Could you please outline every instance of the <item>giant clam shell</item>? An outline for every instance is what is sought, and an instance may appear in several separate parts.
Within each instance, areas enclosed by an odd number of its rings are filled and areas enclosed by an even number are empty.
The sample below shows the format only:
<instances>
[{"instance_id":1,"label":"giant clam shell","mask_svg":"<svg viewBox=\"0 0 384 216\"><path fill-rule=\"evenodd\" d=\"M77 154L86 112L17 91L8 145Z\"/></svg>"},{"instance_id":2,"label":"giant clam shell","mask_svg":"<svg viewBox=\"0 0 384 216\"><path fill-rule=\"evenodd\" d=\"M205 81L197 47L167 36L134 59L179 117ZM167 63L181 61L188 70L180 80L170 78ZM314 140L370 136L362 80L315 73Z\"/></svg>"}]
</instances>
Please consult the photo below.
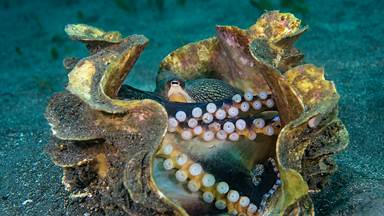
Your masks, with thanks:
<instances>
[{"instance_id":1,"label":"giant clam shell","mask_svg":"<svg viewBox=\"0 0 384 216\"><path fill-rule=\"evenodd\" d=\"M338 96L333 82L325 80L323 69L310 64L300 65L304 56L294 47L294 43L307 28L300 26L300 21L291 14L273 11L264 13L255 24L246 30L231 26L218 26L215 37L186 45L169 54L161 63L157 81L162 84L169 73L184 80L207 78L219 79L242 91L264 92L274 99L274 104L266 109L244 113L241 117L247 120L262 118L274 125L276 133L268 134L258 132L256 139L247 139L243 132L237 139L204 139L200 136L186 137L172 129L168 119L176 116L177 111L184 111L189 119L193 107L206 107L209 103L174 103L150 92L143 92L121 84L148 41L144 36L136 35L123 38L117 33L107 33L102 30L84 25L68 25L67 32L71 38L86 43L91 55L80 60L70 72L67 90L54 96L47 107L46 116L51 126L53 136L47 150L55 164L63 168L64 172L63 182L74 198L85 198L87 205L106 214L175 215L314 215L310 194L321 189L329 176L336 168L331 156L345 148L348 142L348 133L337 115ZM221 104L234 105L231 99L214 102L220 108ZM275 126L272 120L278 114L279 127ZM234 121L225 117L224 121Z\"/></svg>"}]
</instances>

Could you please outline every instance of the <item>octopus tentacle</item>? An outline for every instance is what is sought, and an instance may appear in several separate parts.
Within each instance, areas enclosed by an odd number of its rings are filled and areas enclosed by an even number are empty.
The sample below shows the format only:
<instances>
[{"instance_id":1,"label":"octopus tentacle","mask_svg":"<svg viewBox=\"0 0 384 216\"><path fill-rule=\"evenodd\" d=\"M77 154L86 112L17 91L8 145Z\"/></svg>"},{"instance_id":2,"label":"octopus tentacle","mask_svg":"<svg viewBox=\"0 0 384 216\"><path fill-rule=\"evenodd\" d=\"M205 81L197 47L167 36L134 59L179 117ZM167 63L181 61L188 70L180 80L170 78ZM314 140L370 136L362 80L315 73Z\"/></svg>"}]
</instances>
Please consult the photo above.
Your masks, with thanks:
<instances>
[{"instance_id":1,"label":"octopus tentacle","mask_svg":"<svg viewBox=\"0 0 384 216\"><path fill-rule=\"evenodd\" d=\"M280 175L275 160L270 157L267 161L273 171L275 178L274 183L267 192L264 193L260 202L261 203L251 202L251 198L247 197L244 192L238 191L230 187L228 183L224 181L217 181L215 176L204 170L203 166L192 159L186 154L177 149L172 144L167 144L162 146L157 155L164 159L162 163L164 170L171 171L178 182L185 184L190 193L198 193L204 203L214 205L217 210L227 210L230 215L260 215L264 210L268 198L272 196L281 185Z\"/></svg>"},{"instance_id":2,"label":"octopus tentacle","mask_svg":"<svg viewBox=\"0 0 384 216\"><path fill-rule=\"evenodd\" d=\"M169 116L168 123L168 131L179 133L184 140L189 140L195 137L199 137L205 141L210 141L215 138L221 140L228 139L232 141L238 141L240 136L244 136L252 140L256 139L257 134L263 134L269 136L277 135L280 128L280 124L278 118L276 121L277 112L274 112L274 102L271 96L266 92L261 92L255 95L252 91L247 91L243 96L236 94L230 99L222 101L205 103L169 103L165 106Z\"/></svg>"},{"instance_id":3,"label":"octopus tentacle","mask_svg":"<svg viewBox=\"0 0 384 216\"><path fill-rule=\"evenodd\" d=\"M168 132L174 132L180 134L181 138L185 140L189 140L195 137L199 137L205 141L210 141L214 139L237 141L242 136L246 137L251 140L254 140L258 134L263 134L269 136L277 135L280 130L280 122L272 96L265 91L255 94L251 91L245 92L243 96L236 94L230 98L219 101L200 103L187 103L171 102L166 100L151 93L138 90L131 87L127 87L122 89L130 95L130 100L140 98L153 99L158 101L165 107L169 117L168 122ZM134 92L133 95L130 91Z\"/></svg>"}]
</instances>

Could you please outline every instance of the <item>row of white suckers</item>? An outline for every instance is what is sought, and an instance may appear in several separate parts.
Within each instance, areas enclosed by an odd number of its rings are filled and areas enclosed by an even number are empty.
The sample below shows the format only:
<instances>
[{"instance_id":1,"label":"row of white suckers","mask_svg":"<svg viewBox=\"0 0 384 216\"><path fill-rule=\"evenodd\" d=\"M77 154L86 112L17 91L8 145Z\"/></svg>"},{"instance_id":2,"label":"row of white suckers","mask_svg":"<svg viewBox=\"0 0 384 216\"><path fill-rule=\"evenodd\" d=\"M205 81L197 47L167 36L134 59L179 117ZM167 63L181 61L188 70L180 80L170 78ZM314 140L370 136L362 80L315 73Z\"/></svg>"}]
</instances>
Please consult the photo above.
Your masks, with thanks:
<instances>
[{"instance_id":1,"label":"row of white suckers","mask_svg":"<svg viewBox=\"0 0 384 216\"><path fill-rule=\"evenodd\" d=\"M235 190L230 190L229 186L225 181L217 182L213 175L205 172L200 164L189 159L187 155L178 151L170 144L164 144L160 151L160 155L165 158L163 165L164 169L169 171L177 168L175 175L176 180L181 183L187 183L187 187L189 191L194 193L200 191L202 192L202 198L204 202L210 204L214 202L215 207L220 210L227 209L230 215L254 215L259 214L264 210L267 199L273 195L281 184L280 175L275 162L272 158L268 159L274 167L274 171L277 177L277 179L272 187L268 192L264 194L259 209L255 204L251 203L249 198L246 196L240 196L239 192Z\"/></svg>"},{"instance_id":2,"label":"row of white suckers","mask_svg":"<svg viewBox=\"0 0 384 216\"><path fill-rule=\"evenodd\" d=\"M243 112L249 111L250 105L256 110L260 110L263 104L270 109L275 105L273 99L267 99L269 95L265 92L261 92L257 95L260 99L266 101L254 100L253 91L247 91L244 95L244 101L242 101L241 95L237 94L232 97L232 99L235 104L226 107L224 106L218 109L215 103L207 103L206 108L207 112L203 114L203 110L199 107L192 108L192 118L188 119L186 113L183 111L177 111L174 117L170 117L168 120L168 131L171 132L179 131L183 140L189 140L193 138L193 136L200 136L205 141L211 141L216 137L217 139L222 140L228 139L232 141L238 141L240 134L245 135L251 140L256 139L256 132L271 136L275 134L275 130L273 126L269 125L265 126L265 120L261 118L257 118L252 121L254 129L248 129L245 120L239 119L234 123L230 121L225 122L222 126L219 122L213 122L215 117L218 120L224 120L227 116L231 118L237 117L239 113L239 109ZM207 128L211 129L206 131L203 127L199 125L198 121L200 118L205 124L209 124ZM187 122L188 128L178 128L180 122Z\"/></svg>"}]
</instances>

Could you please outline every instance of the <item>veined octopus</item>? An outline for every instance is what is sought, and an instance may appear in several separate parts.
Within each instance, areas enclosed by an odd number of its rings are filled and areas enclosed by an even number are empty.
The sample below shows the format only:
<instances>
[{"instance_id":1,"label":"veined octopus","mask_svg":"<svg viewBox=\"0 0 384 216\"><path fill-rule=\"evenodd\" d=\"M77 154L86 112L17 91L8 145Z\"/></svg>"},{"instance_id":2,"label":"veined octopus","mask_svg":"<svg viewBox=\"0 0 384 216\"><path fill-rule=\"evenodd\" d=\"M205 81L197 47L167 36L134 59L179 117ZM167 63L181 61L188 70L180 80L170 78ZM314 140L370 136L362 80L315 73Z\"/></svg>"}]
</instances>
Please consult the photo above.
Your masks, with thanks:
<instances>
[{"instance_id":1,"label":"veined octopus","mask_svg":"<svg viewBox=\"0 0 384 216\"><path fill-rule=\"evenodd\" d=\"M331 155L345 148L348 142L348 133L337 115L337 103L339 98L333 83L324 79L324 70L309 64L300 65L304 56L294 47L294 43L307 28L300 26L300 20L290 14L273 11L264 13L249 29L244 30L231 26L217 26L217 36L184 46L167 55L160 65L155 92L143 91L121 84L147 43L147 39L139 34L123 38L119 32L106 32L100 29L81 24L66 26L66 32L71 38L86 43L90 56L79 60L72 58L64 61L66 70L70 71L67 91L54 95L47 108L46 115L53 133L52 140L46 149L54 162L64 170L63 182L74 198L81 198L92 211L104 214L165 215L313 215L313 204L309 195L321 189L329 176L336 169Z\"/></svg>"}]
</instances>

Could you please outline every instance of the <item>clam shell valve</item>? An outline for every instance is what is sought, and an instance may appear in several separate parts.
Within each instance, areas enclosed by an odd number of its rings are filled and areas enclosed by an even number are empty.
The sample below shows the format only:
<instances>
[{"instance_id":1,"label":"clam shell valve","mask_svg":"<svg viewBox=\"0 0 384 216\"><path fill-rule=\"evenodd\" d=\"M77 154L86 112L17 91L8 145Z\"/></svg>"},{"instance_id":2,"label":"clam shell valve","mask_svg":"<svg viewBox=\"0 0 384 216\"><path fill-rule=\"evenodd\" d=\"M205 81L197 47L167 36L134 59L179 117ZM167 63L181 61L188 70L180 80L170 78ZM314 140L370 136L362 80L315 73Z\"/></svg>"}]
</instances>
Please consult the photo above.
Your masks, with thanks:
<instances>
[{"instance_id":1,"label":"clam shell valve","mask_svg":"<svg viewBox=\"0 0 384 216\"><path fill-rule=\"evenodd\" d=\"M71 24L66 26L65 30L69 37L85 44L89 52L87 57L65 59L64 66L68 72L68 83L65 90L54 95L47 106L45 115L51 127L52 135L46 150L54 163L63 170L63 183L71 198L92 211L108 215L246 215L250 216L275 215L314 215L314 204L310 196L326 186L327 178L335 172L336 166L333 156L348 145L348 133L338 115L338 104L339 96L333 82L325 79L323 68L304 62L304 55L295 47L295 43L307 29L293 14L276 11L264 12L254 25L246 29L230 26L216 26L216 34L209 38L182 46L169 54L160 62L154 92L144 91L122 83L148 43L148 39L142 35L133 35L126 37L115 31L108 32L101 29L83 24Z\"/></svg>"}]
</instances>

